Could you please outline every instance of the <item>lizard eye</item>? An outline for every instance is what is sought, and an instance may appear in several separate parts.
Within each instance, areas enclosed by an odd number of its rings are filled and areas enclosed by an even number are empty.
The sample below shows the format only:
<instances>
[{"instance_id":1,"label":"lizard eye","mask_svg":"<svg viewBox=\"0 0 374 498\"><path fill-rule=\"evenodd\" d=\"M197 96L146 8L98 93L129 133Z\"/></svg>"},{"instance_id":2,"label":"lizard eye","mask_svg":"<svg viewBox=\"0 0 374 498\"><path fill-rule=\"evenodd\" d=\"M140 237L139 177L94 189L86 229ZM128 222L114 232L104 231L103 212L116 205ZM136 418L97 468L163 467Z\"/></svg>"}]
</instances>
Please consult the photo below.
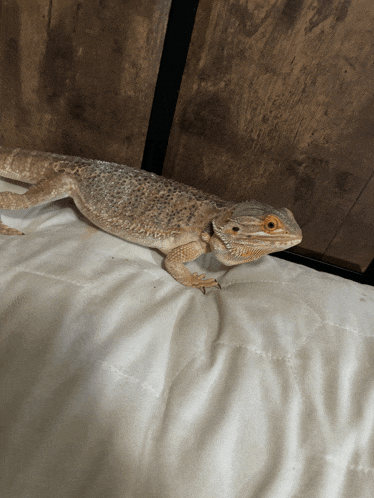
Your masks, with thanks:
<instances>
[{"instance_id":1,"label":"lizard eye","mask_svg":"<svg viewBox=\"0 0 374 498\"><path fill-rule=\"evenodd\" d=\"M270 215L266 217L263 223L263 225L266 231L271 232L277 229L281 226L281 223L278 218L272 215Z\"/></svg>"},{"instance_id":2,"label":"lizard eye","mask_svg":"<svg viewBox=\"0 0 374 498\"><path fill-rule=\"evenodd\" d=\"M233 231L237 232L241 229L240 228L235 226L235 227L232 228Z\"/></svg>"}]
</instances>

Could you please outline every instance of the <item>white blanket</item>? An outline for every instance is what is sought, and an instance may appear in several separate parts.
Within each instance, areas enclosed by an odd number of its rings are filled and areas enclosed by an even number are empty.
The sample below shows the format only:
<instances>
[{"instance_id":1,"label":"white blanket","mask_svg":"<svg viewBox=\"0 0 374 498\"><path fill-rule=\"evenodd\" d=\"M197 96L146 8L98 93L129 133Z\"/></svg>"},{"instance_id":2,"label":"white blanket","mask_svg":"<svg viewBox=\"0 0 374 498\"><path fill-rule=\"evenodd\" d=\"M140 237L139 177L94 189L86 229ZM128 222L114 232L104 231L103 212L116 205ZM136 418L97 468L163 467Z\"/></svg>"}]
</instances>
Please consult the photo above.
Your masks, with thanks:
<instances>
[{"instance_id":1,"label":"white blanket","mask_svg":"<svg viewBox=\"0 0 374 498\"><path fill-rule=\"evenodd\" d=\"M3 429L0 496L7 498L324 498L373 498L374 490L374 289L268 256L257 261L226 270L208 255L188 265L196 272L208 268L208 277L217 275L223 290L208 290L206 295L180 285L162 269L162 256L156 251L126 242L101 231L84 222L71 203L65 200L24 211L1 211L2 222L26 232L26 236L0 236L1 422Z\"/></svg>"}]
</instances>

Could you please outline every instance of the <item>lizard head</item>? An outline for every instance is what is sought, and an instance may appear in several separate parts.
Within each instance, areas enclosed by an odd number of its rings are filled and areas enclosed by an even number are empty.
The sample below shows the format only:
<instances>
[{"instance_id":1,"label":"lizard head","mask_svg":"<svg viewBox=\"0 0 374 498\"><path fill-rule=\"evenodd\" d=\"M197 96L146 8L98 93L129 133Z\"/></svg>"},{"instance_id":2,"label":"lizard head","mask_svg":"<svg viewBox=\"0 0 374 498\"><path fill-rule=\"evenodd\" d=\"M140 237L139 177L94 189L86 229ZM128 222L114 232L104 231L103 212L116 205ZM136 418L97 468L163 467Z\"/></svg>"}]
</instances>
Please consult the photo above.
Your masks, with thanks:
<instances>
[{"instance_id":1,"label":"lizard head","mask_svg":"<svg viewBox=\"0 0 374 498\"><path fill-rule=\"evenodd\" d=\"M229 266L240 264L254 260L264 255L291 247L301 242L302 238L302 232L290 210L283 208L278 210L270 206L255 201L239 203L229 210L225 210L214 219L212 223L214 233L210 240L211 247L219 261Z\"/></svg>"}]
</instances>

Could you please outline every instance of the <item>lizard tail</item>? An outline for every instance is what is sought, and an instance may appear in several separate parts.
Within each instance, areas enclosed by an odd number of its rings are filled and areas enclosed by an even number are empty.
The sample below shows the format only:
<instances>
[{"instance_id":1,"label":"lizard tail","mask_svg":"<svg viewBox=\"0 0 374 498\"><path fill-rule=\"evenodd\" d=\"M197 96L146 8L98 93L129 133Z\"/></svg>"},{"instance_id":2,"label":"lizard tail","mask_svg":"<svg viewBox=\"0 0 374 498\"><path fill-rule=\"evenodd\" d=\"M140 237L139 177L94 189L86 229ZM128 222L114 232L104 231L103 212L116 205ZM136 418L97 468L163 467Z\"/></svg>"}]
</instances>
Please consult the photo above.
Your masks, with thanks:
<instances>
[{"instance_id":1,"label":"lizard tail","mask_svg":"<svg viewBox=\"0 0 374 498\"><path fill-rule=\"evenodd\" d=\"M24 150L17 148L16 149L10 148L0 147L0 176L10 179L28 183L35 184L46 176L50 172L54 170L53 166L58 162L66 160L66 157L44 152Z\"/></svg>"}]
</instances>

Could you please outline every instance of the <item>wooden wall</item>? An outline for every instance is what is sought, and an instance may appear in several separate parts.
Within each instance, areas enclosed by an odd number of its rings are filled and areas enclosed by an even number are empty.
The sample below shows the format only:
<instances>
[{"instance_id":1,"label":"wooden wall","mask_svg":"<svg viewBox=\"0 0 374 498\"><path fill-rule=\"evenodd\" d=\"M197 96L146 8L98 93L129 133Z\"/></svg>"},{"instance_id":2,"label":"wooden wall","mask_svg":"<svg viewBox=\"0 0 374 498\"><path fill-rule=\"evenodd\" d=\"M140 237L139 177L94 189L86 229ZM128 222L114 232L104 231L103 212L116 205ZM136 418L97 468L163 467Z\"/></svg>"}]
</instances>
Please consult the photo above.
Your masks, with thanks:
<instances>
[{"instance_id":1,"label":"wooden wall","mask_svg":"<svg viewBox=\"0 0 374 498\"><path fill-rule=\"evenodd\" d=\"M4 146L29 148L113 161L140 168L171 0L3 0L1 27L1 104L0 143Z\"/></svg>"},{"instance_id":2,"label":"wooden wall","mask_svg":"<svg viewBox=\"0 0 374 498\"><path fill-rule=\"evenodd\" d=\"M303 228L304 241L296 250L363 272L374 256L374 35L374 2L370 0L214 0L200 0L191 43L164 167L165 175L228 199L240 201L253 198L278 206L291 208Z\"/></svg>"}]
</instances>

